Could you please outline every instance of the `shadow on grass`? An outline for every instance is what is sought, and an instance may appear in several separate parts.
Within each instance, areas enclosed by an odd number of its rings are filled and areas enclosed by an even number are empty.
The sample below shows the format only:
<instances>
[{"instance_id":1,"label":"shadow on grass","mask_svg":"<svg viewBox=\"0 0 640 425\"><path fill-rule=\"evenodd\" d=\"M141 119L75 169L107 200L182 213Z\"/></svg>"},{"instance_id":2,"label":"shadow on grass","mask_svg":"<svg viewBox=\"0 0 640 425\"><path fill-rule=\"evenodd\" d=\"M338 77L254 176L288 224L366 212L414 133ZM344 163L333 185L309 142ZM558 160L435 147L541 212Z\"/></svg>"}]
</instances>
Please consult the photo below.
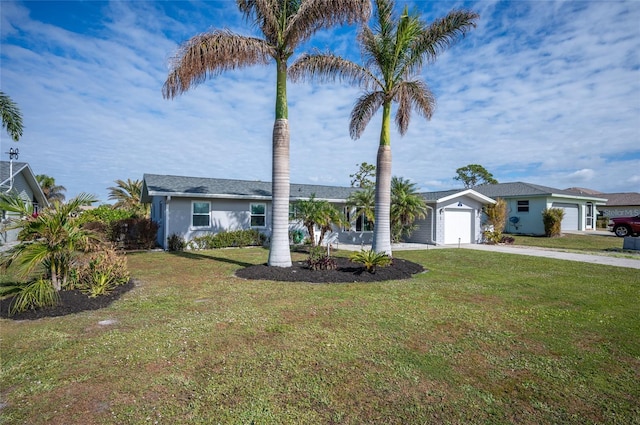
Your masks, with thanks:
<instances>
[{"instance_id":1,"label":"shadow on grass","mask_svg":"<svg viewBox=\"0 0 640 425\"><path fill-rule=\"evenodd\" d=\"M217 257L193 252L179 251L169 251L166 253L173 255L183 258L197 260L210 260L228 263L231 264L238 265L242 267L247 267L255 265L255 264L232 259L231 258Z\"/></svg>"}]
</instances>

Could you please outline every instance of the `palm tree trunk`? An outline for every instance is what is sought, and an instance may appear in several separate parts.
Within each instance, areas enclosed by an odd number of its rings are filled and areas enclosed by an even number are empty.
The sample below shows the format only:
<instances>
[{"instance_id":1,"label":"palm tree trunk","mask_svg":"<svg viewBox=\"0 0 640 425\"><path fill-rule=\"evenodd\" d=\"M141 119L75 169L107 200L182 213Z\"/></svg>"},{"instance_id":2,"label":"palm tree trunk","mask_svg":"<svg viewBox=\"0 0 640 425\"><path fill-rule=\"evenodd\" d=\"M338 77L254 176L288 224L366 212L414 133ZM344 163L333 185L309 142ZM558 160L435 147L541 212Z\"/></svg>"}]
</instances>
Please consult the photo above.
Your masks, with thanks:
<instances>
[{"instance_id":1,"label":"palm tree trunk","mask_svg":"<svg viewBox=\"0 0 640 425\"><path fill-rule=\"evenodd\" d=\"M386 102L383 106L383 114L382 127L376 165L375 219L375 222L372 247L373 252L383 252L392 256L391 241L390 215L391 193L392 159L390 141L391 107L391 102Z\"/></svg>"},{"instance_id":2,"label":"palm tree trunk","mask_svg":"<svg viewBox=\"0 0 640 425\"><path fill-rule=\"evenodd\" d=\"M290 186L290 136L288 122L286 87L286 62L277 62L277 70L276 117L273 130L272 187L272 227L268 265L280 267L292 267L289 245L289 208Z\"/></svg>"}]
</instances>

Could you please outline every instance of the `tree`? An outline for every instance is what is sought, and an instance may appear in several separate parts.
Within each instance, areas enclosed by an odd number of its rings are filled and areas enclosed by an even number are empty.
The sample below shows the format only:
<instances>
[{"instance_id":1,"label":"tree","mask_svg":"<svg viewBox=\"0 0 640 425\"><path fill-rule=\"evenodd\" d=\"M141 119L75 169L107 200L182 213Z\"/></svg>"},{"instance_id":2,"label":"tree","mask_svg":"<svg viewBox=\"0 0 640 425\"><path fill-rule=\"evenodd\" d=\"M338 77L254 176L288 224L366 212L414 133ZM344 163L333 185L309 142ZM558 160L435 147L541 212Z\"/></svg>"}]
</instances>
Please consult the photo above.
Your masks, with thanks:
<instances>
[{"instance_id":1,"label":"tree","mask_svg":"<svg viewBox=\"0 0 640 425\"><path fill-rule=\"evenodd\" d=\"M192 85L196 85L225 71L275 61L276 67L276 87L275 118L272 141L272 226L271 243L268 264L272 266L291 267L291 258L289 247L288 222L290 187L290 177L288 108L286 90L288 61L297 47L307 41L318 30L341 24L366 20L370 13L370 0L342 0L338 2L327 0L237 0L237 4L246 19L251 20L261 30L263 38L240 35L227 30L215 30L192 38L182 45L173 61L172 68L163 88L164 98L172 98L189 90Z\"/></svg>"},{"instance_id":2,"label":"tree","mask_svg":"<svg viewBox=\"0 0 640 425\"><path fill-rule=\"evenodd\" d=\"M0 90L0 113L2 121L2 126L16 143L23 134L23 129L22 116L17 104L14 103L10 97Z\"/></svg>"},{"instance_id":3,"label":"tree","mask_svg":"<svg viewBox=\"0 0 640 425\"><path fill-rule=\"evenodd\" d=\"M429 120L435 108L435 100L426 83L421 80L421 72L423 65L434 61L439 54L472 28L479 16L472 11L456 10L428 25L415 13L410 14L406 6L400 18L393 17L394 2L390 0L376 0L377 9L375 27L364 26L358 35L365 67L332 54L304 54L290 69L290 77L295 81L309 80L332 81L337 79L361 85L365 92L357 101L351 113L350 132L352 139L359 139L372 117L382 108L382 123L376 163L376 191L375 210L376 222L373 239L373 251L391 254L390 214L391 194L391 115L393 102L398 105L395 120L400 135L404 135L408 128L413 109Z\"/></svg>"},{"instance_id":4,"label":"tree","mask_svg":"<svg viewBox=\"0 0 640 425\"><path fill-rule=\"evenodd\" d=\"M355 173L350 175L351 181L351 187L367 188L371 187L371 188L375 187L375 181L370 178L375 176L375 166L366 162L362 162L359 166L359 170Z\"/></svg>"},{"instance_id":5,"label":"tree","mask_svg":"<svg viewBox=\"0 0 640 425\"><path fill-rule=\"evenodd\" d=\"M325 200L317 200L314 193L308 200L300 200L295 202L295 208L298 219L300 219L308 232L312 245L316 245L315 238L315 227L318 226L321 233L318 242L318 246L322 241L326 233L331 230L333 225L341 225L343 220L339 211L332 204Z\"/></svg>"},{"instance_id":6,"label":"tree","mask_svg":"<svg viewBox=\"0 0 640 425\"><path fill-rule=\"evenodd\" d=\"M414 222L417 219L425 218L427 213L427 207L424 199L417 191L416 185L408 180L393 176L391 183L391 207L390 212L392 240L395 242L401 241L403 237L409 237L415 228Z\"/></svg>"},{"instance_id":7,"label":"tree","mask_svg":"<svg viewBox=\"0 0 640 425\"><path fill-rule=\"evenodd\" d=\"M44 174L40 174L35 176L36 179L44 194L46 198L50 203L55 202L64 202L65 198L65 194L61 192L67 191L65 187L61 185L56 185L54 178Z\"/></svg>"},{"instance_id":8,"label":"tree","mask_svg":"<svg viewBox=\"0 0 640 425\"><path fill-rule=\"evenodd\" d=\"M465 188L472 188L480 185L489 184L497 184L498 182L482 165L474 164L470 164L464 167L461 167L456 170L457 175L454 180L462 181Z\"/></svg>"},{"instance_id":9,"label":"tree","mask_svg":"<svg viewBox=\"0 0 640 425\"><path fill-rule=\"evenodd\" d=\"M347 198L347 207L351 208L355 208L355 217L360 217L361 216L371 223L375 224L375 191L374 187L365 187L364 189L353 193Z\"/></svg>"},{"instance_id":10,"label":"tree","mask_svg":"<svg viewBox=\"0 0 640 425\"><path fill-rule=\"evenodd\" d=\"M20 243L3 254L0 260L0 264L6 267L15 264L20 275L28 278L33 272L38 272L40 278L49 279L55 290L60 291L67 279L69 274L71 261L77 252L87 249L90 244L99 239L94 233L83 228L78 224L75 216L82 205L89 205L97 200L90 195L83 193L67 203L55 202L52 207L34 215L32 206L17 196L3 194L0 198L0 209L22 214L22 219L16 221L9 226L10 230L20 228Z\"/></svg>"},{"instance_id":11,"label":"tree","mask_svg":"<svg viewBox=\"0 0 640 425\"><path fill-rule=\"evenodd\" d=\"M118 186L108 188L110 193L108 199L118 201L112 206L117 209L123 209L144 217L150 216L150 204L146 203L143 203L141 199L143 182L140 180L134 180L128 179L125 181L119 179L114 181Z\"/></svg>"}]
</instances>

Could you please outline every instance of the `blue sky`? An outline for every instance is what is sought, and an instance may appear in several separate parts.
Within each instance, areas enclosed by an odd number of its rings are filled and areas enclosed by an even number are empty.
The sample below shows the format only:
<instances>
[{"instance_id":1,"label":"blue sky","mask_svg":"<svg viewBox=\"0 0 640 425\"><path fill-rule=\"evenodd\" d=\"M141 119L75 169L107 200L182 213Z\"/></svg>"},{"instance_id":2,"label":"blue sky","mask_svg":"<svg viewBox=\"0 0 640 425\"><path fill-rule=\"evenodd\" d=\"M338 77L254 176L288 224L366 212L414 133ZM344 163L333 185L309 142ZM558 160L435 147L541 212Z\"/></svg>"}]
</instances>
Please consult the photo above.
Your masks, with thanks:
<instances>
[{"instance_id":1,"label":"blue sky","mask_svg":"<svg viewBox=\"0 0 640 425\"><path fill-rule=\"evenodd\" d=\"M271 136L274 113L275 73L273 65L225 73L170 101L162 98L161 89L168 72L170 59L182 41L213 28L225 28L247 35L256 33L242 18L233 1L113 1L0 1L0 88L20 106L24 121L24 136L16 145L4 131L0 136L0 158L7 161L9 147L20 148L20 161L29 162L35 173L50 175L67 188L67 198L82 192L92 193L107 203L108 189L116 179L140 179L147 173L259 180L271 180ZM415 114L405 137L392 132L393 174L412 180L423 190L443 190L461 186L454 178L456 168L475 163L483 165L501 182L522 181L560 188L585 187L606 192L640 191L640 1L536 1L408 2L430 21L463 6L481 14L478 27L424 70L423 77L437 97L437 108L430 122ZM381 117L376 116L358 141L348 138L349 113L361 90L341 84L288 84L290 110L292 182L347 186L360 161L375 164ZM307 48L329 49L357 61L360 57L355 47L355 27L320 32Z\"/></svg>"}]
</instances>

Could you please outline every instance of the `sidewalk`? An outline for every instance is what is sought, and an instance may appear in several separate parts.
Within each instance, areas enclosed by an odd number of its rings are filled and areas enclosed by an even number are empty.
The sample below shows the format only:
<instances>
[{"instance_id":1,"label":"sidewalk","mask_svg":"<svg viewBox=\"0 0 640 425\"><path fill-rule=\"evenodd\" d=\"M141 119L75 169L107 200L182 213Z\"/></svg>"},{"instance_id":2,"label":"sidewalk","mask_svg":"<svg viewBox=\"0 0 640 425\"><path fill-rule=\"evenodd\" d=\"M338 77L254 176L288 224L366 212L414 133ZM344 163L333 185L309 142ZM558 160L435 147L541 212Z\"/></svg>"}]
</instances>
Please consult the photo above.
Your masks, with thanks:
<instances>
[{"instance_id":1,"label":"sidewalk","mask_svg":"<svg viewBox=\"0 0 640 425\"><path fill-rule=\"evenodd\" d=\"M574 261L637 269L640 269L640 255L635 259L610 256L559 251L541 248L517 246L503 245L471 244L462 244L459 249L469 249L498 252L519 255L525 255L550 258L563 260ZM458 245L432 245L408 243L392 244L392 251L419 250L444 249L458 249ZM358 251L361 249L371 249L370 245L361 246L357 245L341 244L335 248L343 250Z\"/></svg>"}]
</instances>

